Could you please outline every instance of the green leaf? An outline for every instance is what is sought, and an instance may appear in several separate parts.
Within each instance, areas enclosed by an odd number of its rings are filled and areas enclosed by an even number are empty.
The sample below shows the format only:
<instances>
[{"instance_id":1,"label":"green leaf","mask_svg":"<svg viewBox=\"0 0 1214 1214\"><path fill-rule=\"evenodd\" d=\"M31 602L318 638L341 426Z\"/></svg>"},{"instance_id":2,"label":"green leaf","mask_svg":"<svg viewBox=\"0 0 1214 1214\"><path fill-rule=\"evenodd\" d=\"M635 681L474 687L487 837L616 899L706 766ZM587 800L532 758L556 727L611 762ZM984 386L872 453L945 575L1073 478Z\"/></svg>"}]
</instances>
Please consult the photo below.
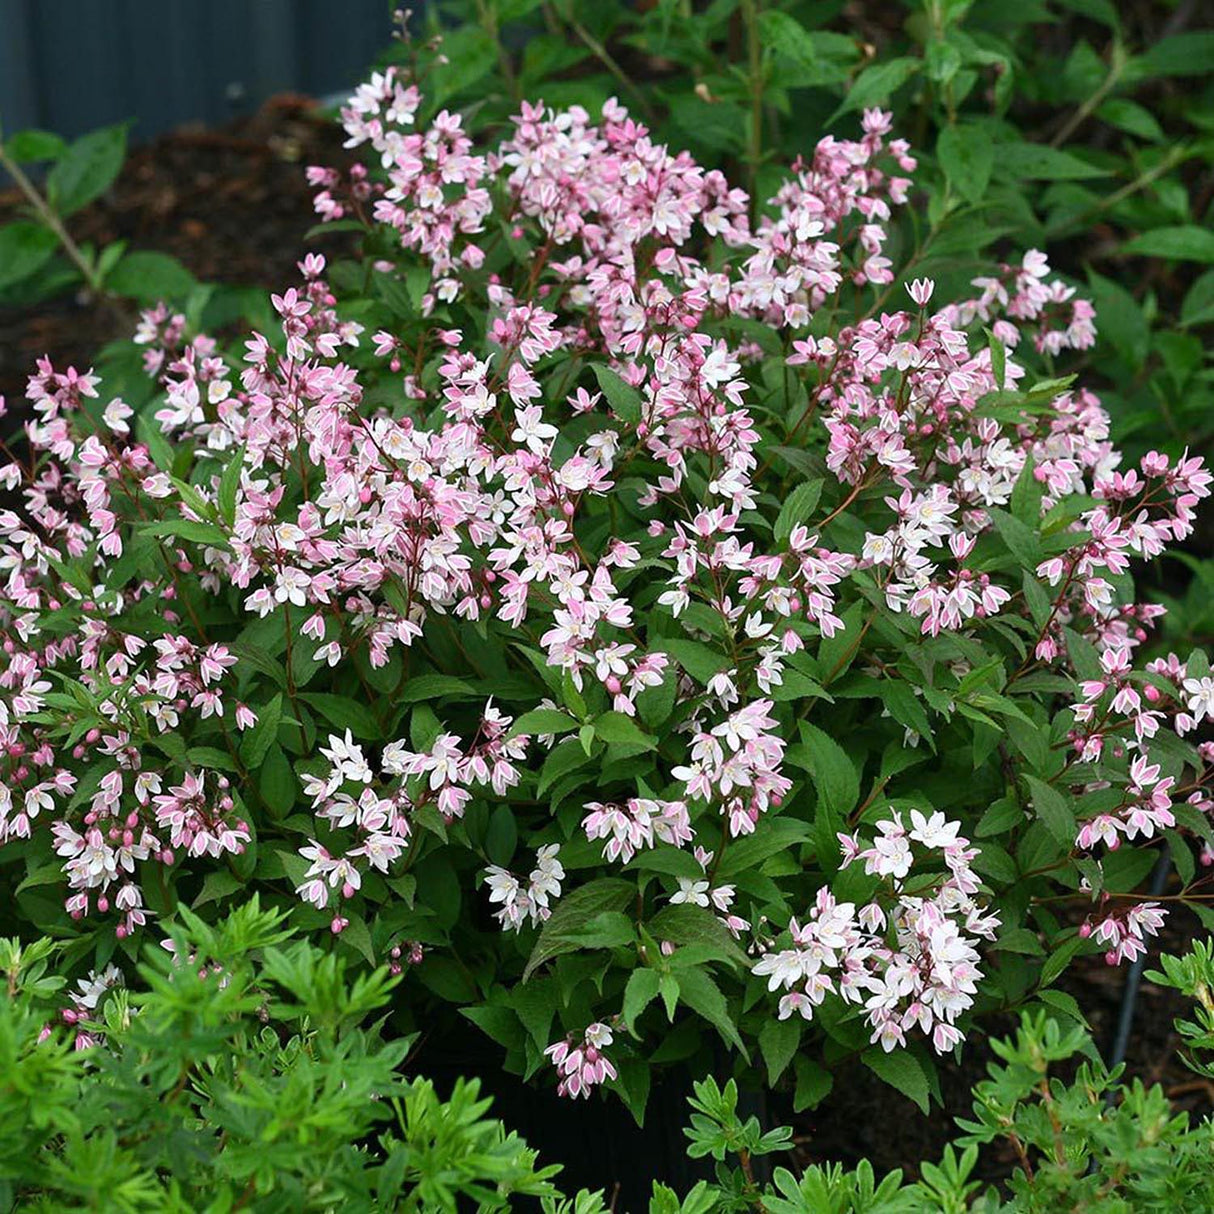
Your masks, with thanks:
<instances>
[{"instance_id":1,"label":"green leaf","mask_svg":"<svg viewBox=\"0 0 1214 1214\"><path fill-rule=\"evenodd\" d=\"M760 1052L766 1065L769 1085L773 1087L794 1056L800 1041L803 1021L798 1014L785 1019L768 1019L759 1033Z\"/></svg>"},{"instance_id":2,"label":"green leaf","mask_svg":"<svg viewBox=\"0 0 1214 1214\"><path fill-rule=\"evenodd\" d=\"M1055 841L1068 850L1073 846L1076 833L1076 822L1074 813L1066 798L1057 790L1037 777L1026 774L1024 778L1030 792L1034 811Z\"/></svg>"},{"instance_id":3,"label":"green leaf","mask_svg":"<svg viewBox=\"0 0 1214 1214\"><path fill-rule=\"evenodd\" d=\"M796 1079L796 1087L794 1095L794 1111L798 1113L818 1105L830 1092L833 1086L833 1076L815 1061L803 1055L797 1057L794 1064Z\"/></svg>"},{"instance_id":4,"label":"green leaf","mask_svg":"<svg viewBox=\"0 0 1214 1214\"><path fill-rule=\"evenodd\" d=\"M1042 144L1019 142L999 145L995 151L995 166L1003 176L1012 181L1031 180L1069 181L1090 179L1108 176L1109 170L1099 168L1072 154Z\"/></svg>"},{"instance_id":5,"label":"green leaf","mask_svg":"<svg viewBox=\"0 0 1214 1214\"><path fill-rule=\"evenodd\" d=\"M140 534L159 537L172 537L217 548L228 548L229 544L227 537L223 531L214 524L185 519L167 519L139 525L138 530Z\"/></svg>"},{"instance_id":6,"label":"green leaf","mask_svg":"<svg viewBox=\"0 0 1214 1214\"><path fill-rule=\"evenodd\" d=\"M836 818L843 818L853 809L859 797L860 778L855 766L838 742L817 727L803 721L800 725L801 746L790 748L788 759L808 770L822 802Z\"/></svg>"},{"instance_id":7,"label":"green leaf","mask_svg":"<svg viewBox=\"0 0 1214 1214\"><path fill-rule=\"evenodd\" d=\"M603 911L592 918L578 929L567 933L565 940L576 948L591 949L609 949L634 944L636 940L636 929L631 919L620 911Z\"/></svg>"},{"instance_id":8,"label":"green leaf","mask_svg":"<svg viewBox=\"0 0 1214 1214\"><path fill-rule=\"evenodd\" d=\"M546 1047L550 1040L551 1023L556 1009L558 998L554 983L544 978L525 985L516 985L510 993L510 1003L535 1044L541 1048Z\"/></svg>"},{"instance_id":9,"label":"green leaf","mask_svg":"<svg viewBox=\"0 0 1214 1214\"><path fill-rule=\"evenodd\" d=\"M243 469L246 444L242 443L232 454L221 477L217 498L217 506L221 517L229 527L235 525L236 503Z\"/></svg>"},{"instance_id":10,"label":"green leaf","mask_svg":"<svg viewBox=\"0 0 1214 1214\"><path fill-rule=\"evenodd\" d=\"M944 128L937 142L937 157L948 181L965 200L971 203L978 203L986 193L994 166L995 150L989 132L984 128L974 124L963 124ZM1002 387L1002 373L996 373L996 383Z\"/></svg>"},{"instance_id":11,"label":"green leaf","mask_svg":"<svg viewBox=\"0 0 1214 1214\"><path fill-rule=\"evenodd\" d=\"M51 132L31 128L15 133L4 142L5 152L15 161L22 164L57 159L67 148L66 142L58 135Z\"/></svg>"},{"instance_id":12,"label":"green leaf","mask_svg":"<svg viewBox=\"0 0 1214 1214\"><path fill-rule=\"evenodd\" d=\"M705 873L703 867L692 853L672 845L663 844L652 849L642 849L625 866L624 872L637 871L656 872L675 877L684 877L694 880L701 879Z\"/></svg>"},{"instance_id":13,"label":"green leaf","mask_svg":"<svg viewBox=\"0 0 1214 1214\"><path fill-rule=\"evenodd\" d=\"M502 1005L485 1004L477 1006L460 1008L459 1012L478 1027L490 1038L506 1049L511 1049L520 1044L521 1026L516 1014L513 1010ZM438 994L445 996L441 990ZM461 1000L451 999L456 1002Z\"/></svg>"},{"instance_id":14,"label":"green leaf","mask_svg":"<svg viewBox=\"0 0 1214 1214\"><path fill-rule=\"evenodd\" d=\"M402 279L391 273L377 272L373 278L373 288L377 296L400 318L406 320L412 319L416 313L407 285Z\"/></svg>"},{"instance_id":15,"label":"green leaf","mask_svg":"<svg viewBox=\"0 0 1214 1214\"><path fill-rule=\"evenodd\" d=\"M1126 254L1205 263L1214 263L1214 231L1194 225L1179 225L1156 228L1130 240L1121 249Z\"/></svg>"},{"instance_id":16,"label":"green leaf","mask_svg":"<svg viewBox=\"0 0 1214 1214\"><path fill-rule=\"evenodd\" d=\"M1125 132L1149 141L1162 141L1165 136L1162 128L1150 111L1136 102L1123 98L1109 98L1100 105L1096 111L1096 116L1101 120Z\"/></svg>"},{"instance_id":17,"label":"green leaf","mask_svg":"<svg viewBox=\"0 0 1214 1214\"><path fill-rule=\"evenodd\" d=\"M921 63L920 59L908 57L896 57L863 69L855 79L845 99L828 121L828 125L845 113L887 102L891 95L920 70Z\"/></svg>"},{"instance_id":18,"label":"green leaf","mask_svg":"<svg viewBox=\"0 0 1214 1214\"><path fill-rule=\"evenodd\" d=\"M1214 29L1172 35L1158 40L1143 54L1131 60L1123 78L1129 84L1153 78L1168 76L1205 75L1214 59Z\"/></svg>"},{"instance_id":19,"label":"green leaf","mask_svg":"<svg viewBox=\"0 0 1214 1214\"><path fill-rule=\"evenodd\" d=\"M996 531L1020 566L1034 570L1041 561L1041 549L1037 532L1030 526L1013 515L996 507L988 507L988 512Z\"/></svg>"},{"instance_id":20,"label":"green leaf","mask_svg":"<svg viewBox=\"0 0 1214 1214\"><path fill-rule=\"evenodd\" d=\"M342 944L351 948L367 961L370 966L375 967L376 961L372 939L366 922L361 916L351 915L348 924L343 930L340 937Z\"/></svg>"},{"instance_id":21,"label":"green leaf","mask_svg":"<svg viewBox=\"0 0 1214 1214\"><path fill-rule=\"evenodd\" d=\"M37 272L53 255L59 246L55 234L41 224L30 221L18 221L0 227L0 289L22 281Z\"/></svg>"},{"instance_id":22,"label":"green leaf","mask_svg":"<svg viewBox=\"0 0 1214 1214\"><path fill-rule=\"evenodd\" d=\"M653 648L657 651L666 653L672 658L693 678L704 685L729 665L729 660L723 653L701 642L689 640L666 638L659 638L654 641Z\"/></svg>"},{"instance_id":23,"label":"green leaf","mask_svg":"<svg viewBox=\"0 0 1214 1214\"><path fill-rule=\"evenodd\" d=\"M866 606L862 600L856 600L841 613L843 627L836 630L832 637L823 637L818 650L818 663L823 684L827 685L847 672L859 651L858 638Z\"/></svg>"},{"instance_id":24,"label":"green leaf","mask_svg":"<svg viewBox=\"0 0 1214 1214\"><path fill-rule=\"evenodd\" d=\"M471 684L462 679L452 676L440 674L423 674L407 680L397 699L402 703L414 703L426 700L438 699L443 696L457 696L462 698L475 697L479 694Z\"/></svg>"},{"instance_id":25,"label":"green leaf","mask_svg":"<svg viewBox=\"0 0 1214 1214\"><path fill-rule=\"evenodd\" d=\"M633 971L626 985L623 1000L623 1013L625 1024L630 1032L634 1031L635 1020L658 994L660 979L659 972L649 968L638 968Z\"/></svg>"},{"instance_id":26,"label":"green leaf","mask_svg":"<svg viewBox=\"0 0 1214 1214\"><path fill-rule=\"evenodd\" d=\"M1042 482L1037 479L1035 465L1031 457L1027 457L1024 465L1014 487L1009 505L1012 515L1035 530L1040 526L1044 490Z\"/></svg>"},{"instance_id":27,"label":"green leaf","mask_svg":"<svg viewBox=\"0 0 1214 1214\"><path fill-rule=\"evenodd\" d=\"M1036 956L1044 955L1044 950L1036 934L1028 928L1020 927L1005 930L999 937L995 946L997 950Z\"/></svg>"},{"instance_id":28,"label":"green leaf","mask_svg":"<svg viewBox=\"0 0 1214 1214\"><path fill-rule=\"evenodd\" d=\"M614 878L600 878L567 894L556 905L552 915L544 924L524 971L523 978L524 983L538 967L554 957L577 949L578 945L572 938L599 915L605 912L620 911L636 897L636 885L632 882Z\"/></svg>"},{"instance_id":29,"label":"green leaf","mask_svg":"<svg viewBox=\"0 0 1214 1214\"><path fill-rule=\"evenodd\" d=\"M861 1057L865 1065L883 1080L914 1102L926 1116L929 1111L929 1096L930 1088L927 1074L921 1061L906 1049L900 1049L887 1053L877 1046L864 1051Z\"/></svg>"},{"instance_id":30,"label":"green leaf","mask_svg":"<svg viewBox=\"0 0 1214 1214\"><path fill-rule=\"evenodd\" d=\"M162 252L137 250L126 254L105 278L105 286L115 294L146 302L155 302L162 299L174 301L183 300L198 285L196 278L175 258Z\"/></svg>"},{"instance_id":31,"label":"green leaf","mask_svg":"<svg viewBox=\"0 0 1214 1214\"><path fill-rule=\"evenodd\" d=\"M188 762L197 766L231 772L237 772L239 767L230 752L215 747L205 746L190 747L186 754Z\"/></svg>"},{"instance_id":32,"label":"green leaf","mask_svg":"<svg viewBox=\"0 0 1214 1214\"><path fill-rule=\"evenodd\" d=\"M1190 327L1195 325L1208 323L1214 319L1214 269L1205 272L1195 281L1186 294L1180 310L1180 323L1182 327Z\"/></svg>"},{"instance_id":33,"label":"green leaf","mask_svg":"<svg viewBox=\"0 0 1214 1214\"><path fill-rule=\"evenodd\" d=\"M645 1060L634 1058L624 1058L617 1065L618 1079L609 1082L609 1086L616 1091L638 1125L643 1127L646 1106L649 1094L651 1081L650 1066Z\"/></svg>"},{"instance_id":34,"label":"green leaf","mask_svg":"<svg viewBox=\"0 0 1214 1214\"><path fill-rule=\"evenodd\" d=\"M697 967L678 971L677 978L680 1000L694 1011L715 1026L723 1039L735 1047L749 1062L749 1054L738 1032L724 996L715 982L707 972Z\"/></svg>"},{"instance_id":35,"label":"green leaf","mask_svg":"<svg viewBox=\"0 0 1214 1214\"><path fill-rule=\"evenodd\" d=\"M985 329L990 357L992 373L998 390L1002 391L1005 385L1006 365L1006 347L989 329Z\"/></svg>"},{"instance_id":36,"label":"green leaf","mask_svg":"<svg viewBox=\"0 0 1214 1214\"><path fill-rule=\"evenodd\" d=\"M596 736L601 740L610 744L625 744L651 750L657 749L656 741L641 731L632 718L622 713L611 711L600 715L593 723Z\"/></svg>"},{"instance_id":37,"label":"green leaf","mask_svg":"<svg viewBox=\"0 0 1214 1214\"><path fill-rule=\"evenodd\" d=\"M762 828L749 835L731 840L721 855L717 875L722 879L755 870L770 857L793 849L811 837L811 831L808 823L793 818L772 817L770 811L763 821Z\"/></svg>"},{"instance_id":38,"label":"green leaf","mask_svg":"<svg viewBox=\"0 0 1214 1214\"><path fill-rule=\"evenodd\" d=\"M213 901L221 901L243 888L244 882L227 869L220 869L207 873L200 891L192 905L194 909Z\"/></svg>"},{"instance_id":39,"label":"green leaf","mask_svg":"<svg viewBox=\"0 0 1214 1214\"><path fill-rule=\"evenodd\" d=\"M431 68L430 85L427 90L432 94L434 106L443 106L456 95L465 94L485 76L491 72L498 59L497 42L480 24L470 23L443 32L442 59Z\"/></svg>"},{"instance_id":40,"label":"green leaf","mask_svg":"<svg viewBox=\"0 0 1214 1214\"><path fill-rule=\"evenodd\" d=\"M253 770L259 767L265 758L271 746L275 743L283 715L281 694L276 694L272 700L257 712L257 722L243 736L240 748L241 757L247 768Z\"/></svg>"},{"instance_id":41,"label":"green leaf","mask_svg":"<svg viewBox=\"0 0 1214 1214\"><path fill-rule=\"evenodd\" d=\"M262 798L270 809L281 816L294 807L296 787L295 779L289 762L280 746L274 743L268 751L258 774L258 789Z\"/></svg>"},{"instance_id":42,"label":"green leaf","mask_svg":"<svg viewBox=\"0 0 1214 1214\"><path fill-rule=\"evenodd\" d=\"M593 364L591 368L597 379L601 390L613 412L623 421L632 426L639 424L642 416L642 398L639 391L627 383L615 372L600 364Z\"/></svg>"},{"instance_id":43,"label":"green leaf","mask_svg":"<svg viewBox=\"0 0 1214 1214\"><path fill-rule=\"evenodd\" d=\"M1068 627L1063 627L1063 633L1066 644L1066 651L1078 677L1083 680L1096 680L1103 677L1103 671L1098 654L1093 644L1085 637Z\"/></svg>"},{"instance_id":44,"label":"green leaf","mask_svg":"<svg viewBox=\"0 0 1214 1214\"><path fill-rule=\"evenodd\" d=\"M788 496L781 507L774 526L774 537L777 544L784 544L795 527L808 521L820 498L824 482L822 478L797 485Z\"/></svg>"},{"instance_id":45,"label":"green leaf","mask_svg":"<svg viewBox=\"0 0 1214 1214\"><path fill-rule=\"evenodd\" d=\"M805 68L814 66L818 57L812 35L802 24L789 14L773 9L759 13L758 25L760 40L765 48L786 55Z\"/></svg>"},{"instance_id":46,"label":"green leaf","mask_svg":"<svg viewBox=\"0 0 1214 1214\"><path fill-rule=\"evenodd\" d=\"M119 124L91 132L74 141L60 156L47 177L47 197L52 207L62 218L80 209L105 192L117 177L126 154L126 125Z\"/></svg>"},{"instance_id":47,"label":"green leaf","mask_svg":"<svg viewBox=\"0 0 1214 1214\"><path fill-rule=\"evenodd\" d=\"M1099 338L1107 348L1124 358L1131 367L1138 369L1144 365L1150 348L1150 325L1142 308L1131 293L1121 285L1090 270L1088 276L1090 290L1099 320Z\"/></svg>"},{"instance_id":48,"label":"green leaf","mask_svg":"<svg viewBox=\"0 0 1214 1214\"><path fill-rule=\"evenodd\" d=\"M1073 996L1064 992L1051 989L1039 990L1036 997L1052 1008L1075 1020L1086 1029L1090 1027L1086 1018L1080 1006Z\"/></svg>"},{"instance_id":49,"label":"green leaf","mask_svg":"<svg viewBox=\"0 0 1214 1214\"><path fill-rule=\"evenodd\" d=\"M509 866L517 846L518 834L517 825L511 806L502 802L493 810L485 836L485 851L492 863L504 867Z\"/></svg>"},{"instance_id":50,"label":"green leaf","mask_svg":"<svg viewBox=\"0 0 1214 1214\"><path fill-rule=\"evenodd\" d=\"M705 955L713 959L746 966L746 955L738 945L729 931L717 916L705 908L689 904L667 905L644 925L655 939L669 941L677 945L698 945Z\"/></svg>"},{"instance_id":51,"label":"green leaf","mask_svg":"<svg viewBox=\"0 0 1214 1214\"><path fill-rule=\"evenodd\" d=\"M590 756L577 740L567 739L552 749L547 756L541 769L536 795L542 797L547 790L563 777L583 766L589 761Z\"/></svg>"},{"instance_id":52,"label":"green leaf","mask_svg":"<svg viewBox=\"0 0 1214 1214\"><path fill-rule=\"evenodd\" d=\"M511 728L509 737L522 735L533 736L564 733L577 728L579 723L566 713L556 709L538 708L525 713L518 717Z\"/></svg>"},{"instance_id":53,"label":"green leaf","mask_svg":"<svg viewBox=\"0 0 1214 1214\"><path fill-rule=\"evenodd\" d=\"M985 810L974 829L974 837L983 838L1005 834L1023 822L1025 816L1022 808L1015 798L1008 796L994 802Z\"/></svg>"},{"instance_id":54,"label":"green leaf","mask_svg":"<svg viewBox=\"0 0 1214 1214\"><path fill-rule=\"evenodd\" d=\"M371 711L362 703L348 696L326 693L301 693L298 698L318 711L327 722L339 730L349 729L356 737L364 739L376 739L382 736L382 730Z\"/></svg>"},{"instance_id":55,"label":"green leaf","mask_svg":"<svg viewBox=\"0 0 1214 1214\"><path fill-rule=\"evenodd\" d=\"M1085 941L1076 934L1058 946L1043 965L1040 980L1041 986L1046 986L1054 981L1062 973L1084 945Z\"/></svg>"}]
</instances>

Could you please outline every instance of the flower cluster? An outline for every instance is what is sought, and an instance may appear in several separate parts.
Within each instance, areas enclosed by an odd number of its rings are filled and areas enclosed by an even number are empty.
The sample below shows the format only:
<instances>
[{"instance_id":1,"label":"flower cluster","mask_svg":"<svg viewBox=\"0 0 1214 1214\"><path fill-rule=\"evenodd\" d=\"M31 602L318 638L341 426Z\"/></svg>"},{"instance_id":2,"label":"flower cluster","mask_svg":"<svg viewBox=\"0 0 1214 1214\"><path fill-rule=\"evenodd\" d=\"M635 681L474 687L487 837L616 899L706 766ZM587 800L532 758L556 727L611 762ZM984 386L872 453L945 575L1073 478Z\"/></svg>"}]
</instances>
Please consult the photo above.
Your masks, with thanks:
<instances>
[{"instance_id":1,"label":"flower cluster","mask_svg":"<svg viewBox=\"0 0 1214 1214\"><path fill-rule=\"evenodd\" d=\"M582 826L589 841L607 839L602 858L627 864L638 851L663 843L681 848L694 839L686 804L680 801L666 802L634 797L621 804L586 803L585 808L590 811L583 820Z\"/></svg>"},{"instance_id":2,"label":"flower cluster","mask_svg":"<svg viewBox=\"0 0 1214 1214\"><path fill-rule=\"evenodd\" d=\"M1109 947L1104 959L1110 965L1116 965L1125 960L1132 961L1146 953L1145 938L1157 935L1165 920L1167 912L1158 902L1144 902L1133 905L1122 912L1114 912L1099 920L1094 926L1086 921L1079 930L1083 939L1090 937Z\"/></svg>"},{"instance_id":3,"label":"flower cluster","mask_svg":"<svg viewBox=\"0 0 1214 1214\"><path fill-rule=\"evenodd\" d=\"M105 1039L96 1026L97 1014L110 990L123 987L125 983L125 976L119 967L111 963L100 972L91 969L86 976L77 980L77 989L67 991L69 1006L62 1008L58 1015L61 1022L74 1029L74 1049L86 1050L98 1045ZM43 1030L41 1036L42 1041L49 1038L53 1028L48 1024Z\"/></svg>"},{"instance_id":4,"label":"flower cluster","mask_svg":"<svg viewBox=\"0 0 1214 1214\"><path fill-rule=\"evenodd\" d=\"M613 1032L607 1025L596 1022L587 1026L580 1041L575 1044L573 1037L568 1037L547 1047L543 1053L551 1059L559 1075L558 1093L573 1098L581 1096L589 1097L592 1088L608 1079L617 1079L617 1070L604 1052L613 1043Z\"/></svg>"},{"instance_id":5,"label":"flower cluster","mask_svg":"<svg viewBox=\"0 0 1214 1214\"><path fill-rule=\"evenodd\" d=\"M501 906L494 914L505 929L519 931L529 919L532 926L545 921L552 913L551 903L561 895L561 881L565 879L565 871L559 860L560 844L548 844L539 849L526 886L508 870L496 865L490 866L485 870L486 884L490 891L490 901Z\"/></svg>"},{"instance_id":6,"label":"flower cluster","mask_svg":"<svg viewBox=\"0 0 1214 1214\"><path fill-rule=\"evenodd\" d=\"M363 749L348 728L343 736L331 735L319 752L328 765L321 774L306 774L302 779L317 818L333 831L354 831L356 844L337 852L314 839L298 850L310 864L296 893L318 909L326 909L333 900L351 900L358 892L368 870L387 874L407 848L416 815L429 805L448 823L462 816L475 788L488 786L499 797L518 782L519 772L514 763L526 754L528 738L510 735L511 720L490 703L484 709L476 737L466 748L454 734L440 734L426 750L414 751L404 739L384 745L379 779L369 764ZM534 921L547 916L549 897L558 897L563 873L554 851L541 851L528 893L496 897L500 886L491 884L496 901L504 901L503 922L518 928L527 912ZM339 913L332 918L331 929L338 935L349 922Z\"/></svg>"},{"instance_id":7,"label":"flower cluster","mask_svg":"<svg viewBox=\"0 0 1214 1214\"><path fill-rule=\"evenodd\" d=\"M829 889L821 888L804 922L790 921L791 947L766 950L754 967L754 974L767 977L770 991L785 990L778 1007L781 1020L796 1013L808 1021L828 994L863 1006L875 1042L887 1051L906 1044L906 1033L918 1028L942 1054L965 1039L955 1022L971 1005L982 975L975 937L993 940L1001 921L976 898L980 883L969 864L976 853L943 814L911 810L909 828L899 811L878 823L878 833L867 848L854 836L840 834L844 866L862 860L865 872L882 879L882 888L865 906L837 902ZM947 875L908 882L911 871L936 858L943 859Z\"/></svg>"}]
</instances>

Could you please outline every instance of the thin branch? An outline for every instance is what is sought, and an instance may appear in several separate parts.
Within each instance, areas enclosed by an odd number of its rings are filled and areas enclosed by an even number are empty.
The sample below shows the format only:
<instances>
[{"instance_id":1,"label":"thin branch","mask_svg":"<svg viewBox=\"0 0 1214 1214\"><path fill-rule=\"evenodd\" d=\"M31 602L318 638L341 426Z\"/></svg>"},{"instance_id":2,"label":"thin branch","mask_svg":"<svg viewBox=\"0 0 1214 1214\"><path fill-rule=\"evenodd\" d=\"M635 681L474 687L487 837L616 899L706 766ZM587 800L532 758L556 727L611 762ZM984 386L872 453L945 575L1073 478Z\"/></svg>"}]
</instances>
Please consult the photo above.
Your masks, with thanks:
<instances>
[{"instance_id":1,"label":"thin branch","mask_svg":"<svg viewBox=\"0 0 1214 1214\"><path fill-rule=\"evenodd\" d=\"M81 272L91 290L99 291L100 284L96 268L76 243L46 200L17 163L0 143L0 166L8 172L43 224L54 233L69 258Z\"/></svg>"}]
</instances>

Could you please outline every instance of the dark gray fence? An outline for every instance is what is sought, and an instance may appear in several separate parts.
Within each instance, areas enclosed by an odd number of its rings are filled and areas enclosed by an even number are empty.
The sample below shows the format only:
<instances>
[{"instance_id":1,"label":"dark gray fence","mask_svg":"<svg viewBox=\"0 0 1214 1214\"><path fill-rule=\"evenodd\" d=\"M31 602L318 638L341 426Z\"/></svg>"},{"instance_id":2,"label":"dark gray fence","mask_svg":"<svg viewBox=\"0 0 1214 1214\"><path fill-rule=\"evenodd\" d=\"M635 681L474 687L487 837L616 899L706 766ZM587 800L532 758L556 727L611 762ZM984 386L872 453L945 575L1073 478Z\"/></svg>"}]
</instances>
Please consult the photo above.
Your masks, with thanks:
<instances>
[{"instance_id":1,"label":"dark gray fence","mask_svg":"<svg viewBox=\"0 0 1214 1214\"><path fill-rule=\"evenodd\" d=\"M0 123L6 132L34 126L72 137L92 128L127 119L133 120L132 139L143 139L186 122L218 123L253 110L271 94L288 90L322 97L351 87L390 38L393 0L0 0Z\"/></svg>"}]
</instances>

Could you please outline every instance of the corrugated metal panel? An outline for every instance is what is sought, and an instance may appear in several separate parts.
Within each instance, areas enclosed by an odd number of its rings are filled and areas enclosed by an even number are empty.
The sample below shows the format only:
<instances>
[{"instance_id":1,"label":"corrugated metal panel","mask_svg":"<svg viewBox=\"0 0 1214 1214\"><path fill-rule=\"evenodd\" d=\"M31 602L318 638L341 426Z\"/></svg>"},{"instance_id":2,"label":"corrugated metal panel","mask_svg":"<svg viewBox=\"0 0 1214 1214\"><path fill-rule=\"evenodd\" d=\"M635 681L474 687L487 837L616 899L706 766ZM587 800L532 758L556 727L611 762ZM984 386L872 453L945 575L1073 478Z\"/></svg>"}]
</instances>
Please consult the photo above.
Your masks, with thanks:
<instances>
[{"instance_id":1,"label":"corrugated metal panel","mask_svg":"<svg viewBox=\"0 0 1214 1214\"><path fill-rule=\"evenodd\" d=\"M132 138L143 139L186 122L218 123L254 109L271 94L287 90L322 96L351 87L390 38L393 0L0 0L0 121L7 132L33 126L73 137L93 128L126 119L133 119Z\"/></svg>"}]
</instances>

